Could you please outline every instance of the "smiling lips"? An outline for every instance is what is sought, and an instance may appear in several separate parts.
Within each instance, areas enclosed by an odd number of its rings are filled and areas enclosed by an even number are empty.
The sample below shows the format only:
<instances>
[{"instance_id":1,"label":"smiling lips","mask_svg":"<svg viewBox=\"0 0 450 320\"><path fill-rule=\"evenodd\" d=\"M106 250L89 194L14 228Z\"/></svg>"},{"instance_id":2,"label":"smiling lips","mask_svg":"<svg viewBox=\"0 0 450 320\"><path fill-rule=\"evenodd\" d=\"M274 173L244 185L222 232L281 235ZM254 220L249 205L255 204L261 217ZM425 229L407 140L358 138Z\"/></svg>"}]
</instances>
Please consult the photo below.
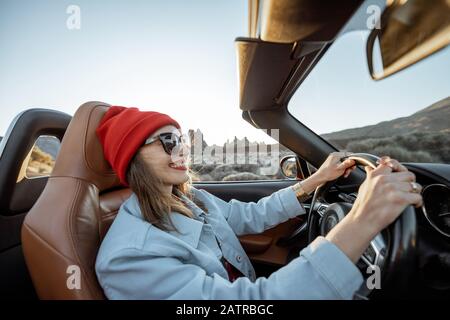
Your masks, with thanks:
<instances>
[{"instance_id":1,"label":"smiling lips","mask_svg":"<svg viewBox=\"0 0 450 320\"><path fill-rule=\"evenodd\" d=\"M170 163L169 166L170 167L176 170L180 170L183 171L187 170L187 166L186 168L184 161L183 163L175 164L177 163Z\"/></svg>"}]
</instances>

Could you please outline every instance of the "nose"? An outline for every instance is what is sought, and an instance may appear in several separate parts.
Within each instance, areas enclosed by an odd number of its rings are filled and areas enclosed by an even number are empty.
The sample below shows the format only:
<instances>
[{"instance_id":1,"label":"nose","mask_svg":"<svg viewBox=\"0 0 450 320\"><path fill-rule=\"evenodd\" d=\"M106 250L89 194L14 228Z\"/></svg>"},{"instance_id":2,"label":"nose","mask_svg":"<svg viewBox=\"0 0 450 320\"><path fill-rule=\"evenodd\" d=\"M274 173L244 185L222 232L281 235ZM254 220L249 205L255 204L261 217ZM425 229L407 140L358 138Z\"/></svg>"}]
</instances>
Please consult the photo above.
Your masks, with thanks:
<instances>
[{"instance_id":1,"label":"nose","mask_svg":"<svg viewBox=\"0 0 450 320\"><path fill-rule=\"evenodd\" d=\"M175 147L172 151L171 157L173 162L176 162L182 160L186 162L190 155L190 147L189 145L184 143L181 143Z\"/></svg>"}]
</instances>

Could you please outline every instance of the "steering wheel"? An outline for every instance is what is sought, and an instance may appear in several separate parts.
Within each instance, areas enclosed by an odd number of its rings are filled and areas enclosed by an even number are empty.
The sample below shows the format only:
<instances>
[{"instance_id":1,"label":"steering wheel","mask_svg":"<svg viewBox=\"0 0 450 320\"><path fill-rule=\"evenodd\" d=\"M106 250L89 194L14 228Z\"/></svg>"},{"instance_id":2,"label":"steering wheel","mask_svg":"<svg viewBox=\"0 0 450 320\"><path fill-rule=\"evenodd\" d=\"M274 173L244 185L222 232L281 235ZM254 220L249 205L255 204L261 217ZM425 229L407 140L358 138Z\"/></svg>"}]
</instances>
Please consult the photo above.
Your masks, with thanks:
<instances>
[{"instance_id":1,"label":"steering wheel","mask_svg":"<svg viewBox=\"0 0 450 320\"><path fill-rule=\"evenodd\" d=\"M394 222L374 238L356 265L366 279L375 273L377 267L381 277L380 288L368 288L366 280L357 293L358 297L364 299L378 297L399 297L408 287L408 283L416 265L415 261L417 228L414 206L408 206ZM328 203L325 199L327 193L337 180L333 180L315 189L307 220L308 232L308 243L311 243L319 235L325 236L333 227L342 220L352 207L352 197L342 193L343 202ZM357 165L369 166L375 168L378 157L370 154L360 153L354 153L341 159L342 162L348 158L354 160Z\"/></svg>"}]
</instances>

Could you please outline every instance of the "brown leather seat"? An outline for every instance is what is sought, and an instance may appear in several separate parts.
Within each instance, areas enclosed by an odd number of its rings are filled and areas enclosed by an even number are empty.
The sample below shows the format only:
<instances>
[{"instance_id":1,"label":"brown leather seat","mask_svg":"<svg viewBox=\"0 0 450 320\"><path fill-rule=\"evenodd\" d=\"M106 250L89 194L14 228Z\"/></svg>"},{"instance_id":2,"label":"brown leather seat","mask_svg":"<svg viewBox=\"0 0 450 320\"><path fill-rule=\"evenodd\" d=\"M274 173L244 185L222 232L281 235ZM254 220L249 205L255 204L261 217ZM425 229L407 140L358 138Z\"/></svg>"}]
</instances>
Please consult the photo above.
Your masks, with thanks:
<instances>
[{"instance_id":1,"label":"brown leather seat","mask_svg":"<svg viewBox=\"0 0 450 320\"><path fill-rule=\"evenodd\" d=\"M95 275L95 260L99 246L123 201L129 197L131 190L121 187L118 179L104 158L101 145L95 133L96 128L109 105L101 102L89 102L84 104L77 110L66 131L54 169L43 192L26 217L22 229L22 240L25 259L38 295L42 299L104 299L105 297ZM68 278L78 272L70 266L78 266L80 273L80 289L68 285Z\"/></svg>"}]
</instances>

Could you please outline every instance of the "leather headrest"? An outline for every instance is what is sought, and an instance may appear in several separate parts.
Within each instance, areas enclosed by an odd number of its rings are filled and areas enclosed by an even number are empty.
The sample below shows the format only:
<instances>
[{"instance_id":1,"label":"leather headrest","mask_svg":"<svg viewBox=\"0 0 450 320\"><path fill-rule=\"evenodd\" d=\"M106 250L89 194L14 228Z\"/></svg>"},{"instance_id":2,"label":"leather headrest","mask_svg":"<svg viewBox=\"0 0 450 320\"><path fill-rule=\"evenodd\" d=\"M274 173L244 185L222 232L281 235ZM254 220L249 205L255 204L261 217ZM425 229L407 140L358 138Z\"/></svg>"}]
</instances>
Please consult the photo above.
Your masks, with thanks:
<instances>
[{"instance_id":1,"label":"leather headrest","mask_svg":"<svg viewBox=\"0 0 450 320\"><path fill-rule=\"evenodd\" d=\"M114 187L121 186L119 180L109 164L104 158L102 146L96 134L96 129L102 118L110 106L110 105L102 102L92 101L83 104L76 112L65 133L57 159L51 177L71 177L85 180L96 185L100 192Z\"/></svg>"}]
</instances>

